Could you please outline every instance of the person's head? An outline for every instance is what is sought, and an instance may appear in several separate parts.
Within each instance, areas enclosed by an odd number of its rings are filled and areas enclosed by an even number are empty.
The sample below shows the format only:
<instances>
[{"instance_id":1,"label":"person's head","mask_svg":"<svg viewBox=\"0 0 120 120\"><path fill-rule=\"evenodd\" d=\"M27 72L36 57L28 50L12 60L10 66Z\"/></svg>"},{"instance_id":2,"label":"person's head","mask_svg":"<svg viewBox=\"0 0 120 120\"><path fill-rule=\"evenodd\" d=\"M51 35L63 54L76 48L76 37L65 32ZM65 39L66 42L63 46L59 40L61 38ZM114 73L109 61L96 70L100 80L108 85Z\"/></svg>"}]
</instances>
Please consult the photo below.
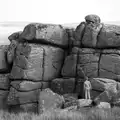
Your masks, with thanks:
<instances>
[{"instance_id":1,"label":"person's head","mask_svg":"<svg viewBox=\"0 0 120 120\"><path fill-rule=\"evenodd\" d=\"M85 80L88 81L88 77L85 77Z\"/></svg>"}]
</instances>

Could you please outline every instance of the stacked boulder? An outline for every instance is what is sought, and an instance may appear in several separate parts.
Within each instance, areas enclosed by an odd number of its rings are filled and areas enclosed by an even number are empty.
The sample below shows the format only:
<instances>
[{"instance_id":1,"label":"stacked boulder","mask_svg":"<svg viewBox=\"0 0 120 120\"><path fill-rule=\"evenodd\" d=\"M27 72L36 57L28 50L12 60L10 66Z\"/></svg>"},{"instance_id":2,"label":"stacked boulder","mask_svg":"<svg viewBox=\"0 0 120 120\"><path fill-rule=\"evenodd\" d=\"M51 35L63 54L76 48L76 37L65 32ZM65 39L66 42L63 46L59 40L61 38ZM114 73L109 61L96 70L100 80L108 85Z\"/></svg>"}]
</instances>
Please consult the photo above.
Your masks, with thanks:
<instances>
[{"instance_id":1,"label":"stacked boulder","mask_svg":"<svg viewBox=\"0 0 120 120\"><path fill-rule=\"evenodd\" d=\"M10 73L10 77L11 83L10 91L8 97L8 104L11 108L10 111L21 111L34 112L38 112L38 101L40 93L43 89L48 88L49 88L49 85L53 79L60 77L60 73L64 60L65 53L66 49L68 46L68 38L66 30L60 25L44 24L33 23L28 25L24 28L23 32L20 32L12 34L9 38L12 44L14 43L13 47L8 53L8 60L12 65L12 69Z\"/></svg>"},{"instance_id":2,"label":"stacked boulder","mask_svg":"<svg viewBox=\"0 0 120 120\"><path fill-rule=\"evenodd\" d=\"M8 110L7 99L7 98L9 91L10 84L9 77L10 67L7 61L7 55L8 45L0 45L0 109L7 110Z\"/></svg>"},{"instance_id":3,"label":"stacked boulder","mask_svg":"<svg viewBox=\"0 0 120 120\"><path fill-rule=\"evenodd\" d=\"M120 74L120 48L119 50L120 44L119 45L120 39L120 26L114 25L110 25L102 23L101 22L100 17L96 15L87 15L85 18L85 22L81 22L76 28L74 32L74 41L72 45L73 46L72 51L70 55L66 57L63 68L62 69L62 73L64 73L64 75L73 75L75 70L73 69L72 69L69 71L68 71L70 67L73 68L73 65L76 70L77 75L80 79L82 77L80 72L79 71L83 70L85 75L89 78L92 84L92 90L91 94L93 99L106 90L107 90L108 86L110 87L111 85L114 86L114 90L119 90ZM75 65L75 62L72 62L72 63L68 65L68 64L71 60L70 57L74 54L72 53L76 53L77 55L76 60L75 60L75 57L74 60L75 61L77 61L77 65ZM73 70L72 72L70 71Z\"/></svg>"}]
</instances>

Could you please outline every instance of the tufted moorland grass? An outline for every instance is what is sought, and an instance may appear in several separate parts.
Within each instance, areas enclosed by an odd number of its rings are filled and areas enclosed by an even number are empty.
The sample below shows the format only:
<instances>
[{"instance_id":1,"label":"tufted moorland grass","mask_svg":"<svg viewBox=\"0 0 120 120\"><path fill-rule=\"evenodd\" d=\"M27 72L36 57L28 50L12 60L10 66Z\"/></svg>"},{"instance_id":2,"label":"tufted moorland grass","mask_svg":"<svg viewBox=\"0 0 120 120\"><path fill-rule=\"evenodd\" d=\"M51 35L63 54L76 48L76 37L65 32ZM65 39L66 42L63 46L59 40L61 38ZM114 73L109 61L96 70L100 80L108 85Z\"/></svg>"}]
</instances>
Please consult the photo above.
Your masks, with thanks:
<instances>
[{"instance_id":1,"label":"tufted moorland grass","mask_svg":"<svg viewBox=\"0 0 120 120\"><path fill-rule=\"evenodd\" d=\"M111 109L104 109L92 108L88 110L86 109L81 109L78 111L69 111L71 112L61 110L57 110L47 111L40 115L28 113L21 113L17 114L11 113L11 114L7 112L1 111L0 112L0 120L120 120L120 108L116 107L115 107Z\"/></svg>"}]
</instances>

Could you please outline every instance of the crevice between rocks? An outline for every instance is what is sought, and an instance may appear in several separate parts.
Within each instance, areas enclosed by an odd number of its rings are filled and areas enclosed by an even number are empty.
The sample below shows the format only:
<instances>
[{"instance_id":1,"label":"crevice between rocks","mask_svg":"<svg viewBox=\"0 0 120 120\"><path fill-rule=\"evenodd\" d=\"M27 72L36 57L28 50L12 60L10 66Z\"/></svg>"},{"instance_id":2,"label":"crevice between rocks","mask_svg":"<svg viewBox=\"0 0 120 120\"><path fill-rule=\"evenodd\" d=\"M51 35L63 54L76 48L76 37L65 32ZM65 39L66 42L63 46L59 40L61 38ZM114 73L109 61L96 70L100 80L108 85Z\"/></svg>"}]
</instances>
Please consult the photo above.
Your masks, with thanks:
<instances>
[{"instance_id":1,"label":"crevice between rocks","mask_svg":"<svg viewBox=\"0 0 120 120\"><path fill-rule=\"evenodd\" d=\"M98 63L98 75L97 75L99 78L100 74L100 62L102 55L101 51L100 53Z\"/></svg>"}]
</instances>

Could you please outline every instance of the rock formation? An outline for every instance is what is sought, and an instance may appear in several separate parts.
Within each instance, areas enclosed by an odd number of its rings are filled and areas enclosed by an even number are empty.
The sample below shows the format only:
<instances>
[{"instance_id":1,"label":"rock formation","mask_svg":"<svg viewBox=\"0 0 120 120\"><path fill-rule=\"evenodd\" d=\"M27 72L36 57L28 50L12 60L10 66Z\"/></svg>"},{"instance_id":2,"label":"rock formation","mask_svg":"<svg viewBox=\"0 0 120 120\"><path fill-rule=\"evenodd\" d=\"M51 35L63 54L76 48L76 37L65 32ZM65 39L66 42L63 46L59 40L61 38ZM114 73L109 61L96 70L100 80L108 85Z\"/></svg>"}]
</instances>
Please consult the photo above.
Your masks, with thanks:
<instances>
[{"instance_id":1,"label":"rock formation","mask_svg":"<svg viewBox=\"0 0 120 120\"><path fill-rule=\"evenodd\" d=\"M67 110L75 108L76 109L82 107L90 106L93 100L97 103L104 102L100 104L105 105L103 104L109 105L106 102L112 103L119 106L120 79L120 26L101 23L101 20L99 16L90 14L86 16L84 21L79 24L75 29L71 28L67 28L61 25L33 23L26 26L23 31L15 32L7 38L10 40L10 45L0 46L0 95L0 109L4 109L8 110L12 112L16 111L41 113L45 109L52 108L56 108L60 109L64 108ZM84 96L83 85L87 76L92 84L91 96L92 100L88 100L84 100ZM46 102L44 105L42 101Z\"/></svg>"}]
</instances>

